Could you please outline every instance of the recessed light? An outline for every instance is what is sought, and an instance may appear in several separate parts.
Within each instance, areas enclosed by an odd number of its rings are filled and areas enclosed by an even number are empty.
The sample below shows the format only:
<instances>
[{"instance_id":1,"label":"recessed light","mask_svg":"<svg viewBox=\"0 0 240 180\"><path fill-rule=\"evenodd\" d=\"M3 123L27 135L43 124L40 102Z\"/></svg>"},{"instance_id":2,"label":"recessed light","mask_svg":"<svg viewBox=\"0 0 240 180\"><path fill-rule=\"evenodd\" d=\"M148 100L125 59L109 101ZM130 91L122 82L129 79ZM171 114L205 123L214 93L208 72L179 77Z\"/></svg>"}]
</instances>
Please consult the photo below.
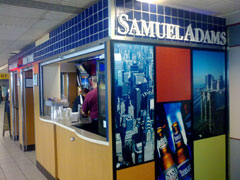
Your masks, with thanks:
<instances>
[{"instance_id":1,"label":"recessed light","mask_svg":"<svg viewBox=\"0 0 240 180\"><path fill-rule=\"evenodd\" d=\"M157 4L161 3L165 0L138 0L136 1L148 3Z\"/></svg>"}]
</instances>

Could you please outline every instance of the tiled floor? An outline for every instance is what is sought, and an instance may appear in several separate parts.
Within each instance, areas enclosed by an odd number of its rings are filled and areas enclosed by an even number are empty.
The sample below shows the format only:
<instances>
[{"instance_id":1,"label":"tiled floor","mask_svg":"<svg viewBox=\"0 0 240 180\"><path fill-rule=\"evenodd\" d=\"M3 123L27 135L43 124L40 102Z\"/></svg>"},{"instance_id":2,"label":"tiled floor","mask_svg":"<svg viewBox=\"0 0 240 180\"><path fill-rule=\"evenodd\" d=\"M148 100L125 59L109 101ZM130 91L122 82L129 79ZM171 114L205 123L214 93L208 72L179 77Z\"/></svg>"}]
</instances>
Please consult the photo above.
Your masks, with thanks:
<instances>
[{"instance_id":1,"label":"tiled floor","mask_svg":"<svg viewBox=\"0 0 240 180\"><path fill-rule=\"evenodd\" d=\"M19 147L19 143L20 142L11 140L8 132L6 132L4 137L2 137L3 117L3 108L4 108L3 104L4 103L0 104L0 180L46 180L46 179L36 167L35 162L35 151L26 152L22 152Z\"/></svg>"}]
</instances>

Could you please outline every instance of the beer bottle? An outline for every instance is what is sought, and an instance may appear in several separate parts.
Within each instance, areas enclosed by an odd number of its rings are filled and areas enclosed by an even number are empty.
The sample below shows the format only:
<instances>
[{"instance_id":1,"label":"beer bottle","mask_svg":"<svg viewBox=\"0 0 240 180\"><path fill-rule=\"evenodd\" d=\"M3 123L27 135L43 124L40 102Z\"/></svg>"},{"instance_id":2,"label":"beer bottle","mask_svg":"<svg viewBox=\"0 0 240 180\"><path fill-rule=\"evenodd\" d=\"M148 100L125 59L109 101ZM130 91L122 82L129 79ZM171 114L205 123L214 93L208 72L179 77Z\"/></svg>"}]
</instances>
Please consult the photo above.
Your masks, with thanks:
<instances>
[{"instance_id":1,"label":"beer bottle","mask_svg":"<svg viewBox=\"0 0 240 180\"><path fill-rule=\"evenodd\" d=\"M168 143L166 138L163 134L163 128L161 127L160 126L157 130L157 132L159 136L160 140L159 139L159 144L160 158L160 163L162 167L163 171L163 173L165 180L180 180L178 175L178 171L174 161L173 156L169 148Z\"/></svg>"},{"instance_id":2,"label":"beer bottle","mask_svg":"<svg viewBox=\"0 0 240 180\"><path fill-rule=\"evenodd\" d=\"M176 150L175 155L176 153L176 161L179 173L181 180L190 180L192 179L191 170L191 163L190 163L188 150L186 145L184 144L181 132L180 133L178 122L174 122L172 126L174 139L175 146Z\"/></svg>"}]
</instances>

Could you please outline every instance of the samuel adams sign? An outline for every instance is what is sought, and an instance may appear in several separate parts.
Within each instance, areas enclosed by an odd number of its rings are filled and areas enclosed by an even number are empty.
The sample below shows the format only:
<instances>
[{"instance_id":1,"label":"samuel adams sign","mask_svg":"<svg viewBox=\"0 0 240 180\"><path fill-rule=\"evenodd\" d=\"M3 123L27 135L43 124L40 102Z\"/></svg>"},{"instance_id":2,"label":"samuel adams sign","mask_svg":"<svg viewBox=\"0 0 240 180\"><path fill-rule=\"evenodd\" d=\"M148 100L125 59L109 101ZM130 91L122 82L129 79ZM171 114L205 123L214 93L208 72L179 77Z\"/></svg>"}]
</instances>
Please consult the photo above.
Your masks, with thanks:
<instances>
[{"instance_id":1,"label":"samuel adams sign","mask_svg":"<svg viewBox=\"0 0 240 180\"><path fill-rule=\"evenodd\" d=\"M163 39L176 40L187 42L203 43L207 44L224 45L226 44L226 32L215 31L211 30L204 30L200 28L193 28L191 23L184 29L186 29L184 34L181 34L180 31L181 28L185 28L179 25L171 24L163 22L148 21L148 22L142 19L138 20L135 18L130 20L128 14L120 14L117 18L117 34L120 35L126 36L145 37L155 38L163 40Z\"/></svg>"}]
</instances>

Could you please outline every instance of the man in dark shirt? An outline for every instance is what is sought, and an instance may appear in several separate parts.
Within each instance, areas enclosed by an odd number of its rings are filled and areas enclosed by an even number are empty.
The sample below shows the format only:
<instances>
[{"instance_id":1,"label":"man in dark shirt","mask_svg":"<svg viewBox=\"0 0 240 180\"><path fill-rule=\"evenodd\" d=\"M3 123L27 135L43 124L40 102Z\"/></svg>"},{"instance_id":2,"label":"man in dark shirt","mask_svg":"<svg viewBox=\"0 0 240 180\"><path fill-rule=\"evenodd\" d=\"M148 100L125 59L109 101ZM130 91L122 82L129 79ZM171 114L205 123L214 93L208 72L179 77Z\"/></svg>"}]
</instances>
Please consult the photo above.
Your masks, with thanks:
<instances>
[{"instance_id":1,"label":"man in dark shirt","mask_svg":"<svg viewBox=\"0 0 240 180\"><path fill-rule=\"evenodd\" d=\"M82 105L84 101L85 97L89 91L87 88L84 88L81 93L81 91L80 90L79 94L76 98L73 105L72 112L78 112L78 106L79 104Z\"/></svg>"},{"instance_id":2,"label":"man in dark shirt","mask_svg":"<svg viewBox=\"0 0 240 180\"><path fill-rule=\"evenodd\" d=\"M82 110L83 115L88 115L89 110L90 112L90 114L89 114L92 121L92 122L89 126L90 131L92 131L96 133L98 132L98 123L97 119L98 115L98 102L97 85L97 80L96 76L92 76L92 80L93 90L88 93L87 94L83 103Z\"/></svg>"}]
</instances>

